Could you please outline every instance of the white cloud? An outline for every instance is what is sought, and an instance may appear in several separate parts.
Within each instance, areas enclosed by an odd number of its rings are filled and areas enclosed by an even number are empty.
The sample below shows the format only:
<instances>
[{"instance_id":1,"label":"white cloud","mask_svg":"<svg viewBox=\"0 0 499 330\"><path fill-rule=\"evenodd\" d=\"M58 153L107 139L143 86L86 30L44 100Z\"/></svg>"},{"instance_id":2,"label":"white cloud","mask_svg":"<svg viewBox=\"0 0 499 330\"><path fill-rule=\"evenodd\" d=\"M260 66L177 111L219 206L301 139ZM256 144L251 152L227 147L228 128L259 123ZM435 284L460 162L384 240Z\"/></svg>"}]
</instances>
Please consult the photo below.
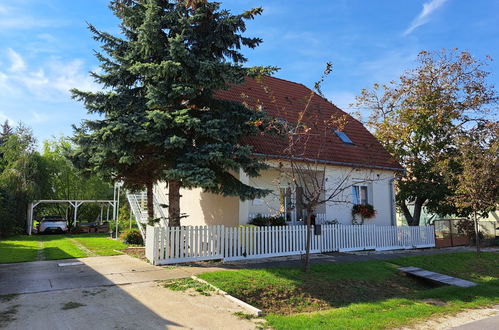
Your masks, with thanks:
<instances>
[{"instance_id":1,"label":"white cloud","mask_svg":"<svg viewBox=\"0 0 499 330\"><path fill-rule=\"evenodd\" d=\"M15 72L23 71L26 67L25 61L23 59L20 54L15 51L11 48L8 48L7 53L8 56L11 63L10 71Z\"/></svg>"},{"instance_id":2,"label":"white cloud","mask_svg":"<svg viewBox=\"0 0 499 330\"><path fill-rule=\"evenodd\" d=\"M22 56L18 53L11 49L7 49L7 55L11 63L10 68L4 72L0 71L0 87L8 91L11 96L26 97L30 95L39 100L55 102L64 101L68 100L70 95L69 89L76 88L91 91L97 91L99 87L90 76L84 62L78 59L74 59L66 61L59 59L49 59L46 61L35 65L25 62Z\"/></svg>"},{"instance_id":3,"label":"white cloud","mask_svg":"<svg viewBox=\"0 0 499 330\"><path fill-rule=\"evenodd\" d=\"M429 22L430 16L448 0L431 0L423 4L423 9L419 14L412 22L408 28L404 31L403 35L405 36L411 33L417 28Z\"/></svg>"}]
</instances>

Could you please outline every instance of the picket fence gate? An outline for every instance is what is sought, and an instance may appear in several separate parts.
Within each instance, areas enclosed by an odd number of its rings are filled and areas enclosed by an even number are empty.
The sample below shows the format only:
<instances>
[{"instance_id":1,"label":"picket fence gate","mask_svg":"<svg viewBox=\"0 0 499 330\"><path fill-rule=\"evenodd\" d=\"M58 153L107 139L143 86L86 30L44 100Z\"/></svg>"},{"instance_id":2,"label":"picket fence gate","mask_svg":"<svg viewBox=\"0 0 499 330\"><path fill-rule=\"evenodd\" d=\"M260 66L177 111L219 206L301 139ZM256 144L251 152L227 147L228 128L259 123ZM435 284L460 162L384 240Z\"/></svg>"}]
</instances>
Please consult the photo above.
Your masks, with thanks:
<instances>
[{"instance_id":1,"label":"picket fence gate","mask_svg":"<svg viewBox=\"0 0 499 330\"><path fill-rule=\"evenodd\" d=\"M194 226L172 227L147 226L146 233L146 257L151 263L158 265L207 260L220 259L226 261L296 255L305 253L306 243L306 226L232 227L226 227L222 225L214 226ZM317 253L338 251L342 252L366 250L387 250L435 247L434 226L426 226L400 227L394 226L358 225L332 225L321 225L321 235L315 235L314 228L311 229L311 253Z\"/></svg>"}]
</instances>

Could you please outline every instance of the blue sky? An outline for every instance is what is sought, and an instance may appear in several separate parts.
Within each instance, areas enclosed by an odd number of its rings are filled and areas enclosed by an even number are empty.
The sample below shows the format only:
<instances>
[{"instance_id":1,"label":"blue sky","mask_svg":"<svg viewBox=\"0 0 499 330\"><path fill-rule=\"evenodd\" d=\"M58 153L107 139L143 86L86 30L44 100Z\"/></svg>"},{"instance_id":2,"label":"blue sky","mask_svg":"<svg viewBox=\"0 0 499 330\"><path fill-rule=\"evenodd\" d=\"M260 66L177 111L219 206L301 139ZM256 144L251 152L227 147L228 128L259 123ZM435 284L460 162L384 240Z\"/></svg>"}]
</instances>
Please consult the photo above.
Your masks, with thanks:
<instances>
[{"instance_id":1,"label":"blue sky","mask_svg":"<svg viewBox=\"0 0 499 330\"><path fill-rule=\"evenodd\" d=\"M264 14L249 24L247 34L264 38L264 44L255 50L245 50L250 65L272 65L281 67L278 77L302 83L310 87L320 76L326 62L333 62L333 72L323 86L326 96L343 109L349 111L348 105L360 91L376 82L385 82L394 79L412 66L419 51L456 47L470 52L481 59L490 54L495 60L489 68L492 73L491 81L499 86L499 0L379 0L375 1L361 0L222 0L223 6L236 12L252 7L263 6ZM0 120L23 122L32 127L37 138L42 140L55 136L72 134L71 125L77 123L87 116L84 106L70 99L69 88L96 90L100 88L88 77L88 71L96 69L98 64L91 51L97 47L85 25L89 21L100 29L110 32L118 32L118 22L107 7L108 0L0 0Z\"/></svg>"}]
</instances>

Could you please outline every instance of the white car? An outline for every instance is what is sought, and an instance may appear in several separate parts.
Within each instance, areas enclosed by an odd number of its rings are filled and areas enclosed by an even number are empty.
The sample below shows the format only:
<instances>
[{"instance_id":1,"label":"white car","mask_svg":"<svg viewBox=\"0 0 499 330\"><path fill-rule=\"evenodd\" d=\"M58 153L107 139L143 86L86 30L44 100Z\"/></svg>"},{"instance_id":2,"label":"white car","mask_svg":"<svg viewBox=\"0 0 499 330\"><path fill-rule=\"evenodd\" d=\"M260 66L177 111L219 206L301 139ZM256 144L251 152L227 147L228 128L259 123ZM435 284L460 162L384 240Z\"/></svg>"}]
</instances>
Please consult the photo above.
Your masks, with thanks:
<instances>
[{"instance_id":1,"label":"white car","mask_svg":"<svg viewBox=\"0 0 499 330\"><path fill-rule=\"evenodd\" d=\"M66 233L68 230L67 221L64 217L58 216L46 216L42 217L38 226L38 233L53 233L55 232L60 233Z\"/></svg>"}]
</instances>

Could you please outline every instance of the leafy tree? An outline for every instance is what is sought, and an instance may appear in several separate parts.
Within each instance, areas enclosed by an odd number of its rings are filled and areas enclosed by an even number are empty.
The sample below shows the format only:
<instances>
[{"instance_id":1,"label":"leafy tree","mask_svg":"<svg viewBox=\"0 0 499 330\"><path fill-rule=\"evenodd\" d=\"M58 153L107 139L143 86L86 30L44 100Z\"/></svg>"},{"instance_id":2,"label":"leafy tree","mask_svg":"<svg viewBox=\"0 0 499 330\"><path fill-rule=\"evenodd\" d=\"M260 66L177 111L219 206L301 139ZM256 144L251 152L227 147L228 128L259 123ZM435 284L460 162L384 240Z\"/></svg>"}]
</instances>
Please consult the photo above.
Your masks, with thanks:
<instances>
[{"instance_id":1,"label":"leafy tree","mask_svg":"<svg viewBox=\"0 0 499 330\"><path fill-rule=\"evenodd\" d=\"M371 112L367 124L387 150L406 168L406 173L400 176L397 187L397 204L401 209L409 225L419 225L421 212L423 205L431 212L443 215L450 214L457 214L460 210L447 198L453 194L452 188L447 182L439 164L457 153L455 139L477 124L497 101L497 96L492 86L487 83L488 72L484 68L487 63L474 59L468 52L446 51L437 52L428 52L424 51L419 54L417 67L403 74L398 81L392 81L385 85L375 84L371 90L364 89L357 98L356 105ZM409 210L408 203L414 203L413 213ZM448 167L449 171L458 167Z\"/></svg>"},{"instance_id":2,"label":"leafy tree","mask_svg":"<svg viewBox=\"0 0 499 330\"><path fill-rule=\"evenodd\" d=\"M36 141L33 136L31 130L21 124L8 134L3 142L0 146L0 150L4 166L0 175L0 234L1 236L15 232L21 232L26 224L28 203L35 199L39 198L45 194L50 190L50 186L48 178L47 164L36 150Z\"/></svg>"},{"instance_id":3,"label":"leafy tree","mask_svg":"<svg viewBox=\"0 0 499 330\"><path fill-rule=\"evenodd\" d=\"M42 156L47 164L51 189L49 193L44 199L57 199L61 200L76 199L87 199L91 200L100 199L112 199L113 193L113 185L94 174L84 173L73 164L69 157L74 152L74 147L69 139L62 137L56 140L45 141L43 147L43 152ZM64 212L70 219L72 213L69 212L71 207L67 204L43 204L38 207L38 214L47 214L55 212ZM84 204L79 209L79 218L94 219L99 215L101 205L93 204ZM102 206L107 208L107 204Z\"/></svg>"},{"instance_id":4,"label":"leafy tree","mask_svg":"<svg viewBox=\"0 0 499 330\"><path fill-rule=\"evenodd\" d=\"M261 8L252 9L236 16L221 8L219 3L206 1L130 0L114 0L110 7L121 22L121 35L112 35L90 27L95 39L102 43L102 51L95 54L101 63L101 72L92 73L94 79L105 88L97 93L73 90L73 96L84 103L89 112L104 115L102 119L85 121L76 131L75 140L79 146L76 158L80 164L113 180L122 180L128 187L147 190L149 218L153 219L153 185L160 180L167 180L169 192L168 216L170 225L180 225L180 188L200 187L207 191L230 196L239 196L243 199L261 196L268 192L241 183L233 173L242 169L250 176L256 176L265 165L260 159L252 157L250 147L239 144L243 137L258 133L256 122L264 118L262 113L249 109L240 103L220 100L214 97L215 92L243 82L247 75L272 72L273 68L245 68L241 65L247 60L238 50L244 46L251 48L257 47L262 40L241 36L246 29L246 22L262 12Z\"/></svg>"},{"instance_id":5,"label":"leafy tree","mask_svg":"<svg viewBox=\"0 0 499 330\"><path fill-rule=\"evenodd\" d=\"M467 134L463 136L458 137L456 143L458 151L454 157L454 161L461 165L459 171L445 171L449 174L447 178L455 193L449 197L450 201L458 207L462 213L471 214L474 224L474 230L477 253L480 254L480 241L478 223L478 216L484 216L489 212L494 212L499 204L499 155L499 124L496 122L489 122L478 125ZM442 170L446 170L446 165Z\"/></svg>"}]
</instances>

